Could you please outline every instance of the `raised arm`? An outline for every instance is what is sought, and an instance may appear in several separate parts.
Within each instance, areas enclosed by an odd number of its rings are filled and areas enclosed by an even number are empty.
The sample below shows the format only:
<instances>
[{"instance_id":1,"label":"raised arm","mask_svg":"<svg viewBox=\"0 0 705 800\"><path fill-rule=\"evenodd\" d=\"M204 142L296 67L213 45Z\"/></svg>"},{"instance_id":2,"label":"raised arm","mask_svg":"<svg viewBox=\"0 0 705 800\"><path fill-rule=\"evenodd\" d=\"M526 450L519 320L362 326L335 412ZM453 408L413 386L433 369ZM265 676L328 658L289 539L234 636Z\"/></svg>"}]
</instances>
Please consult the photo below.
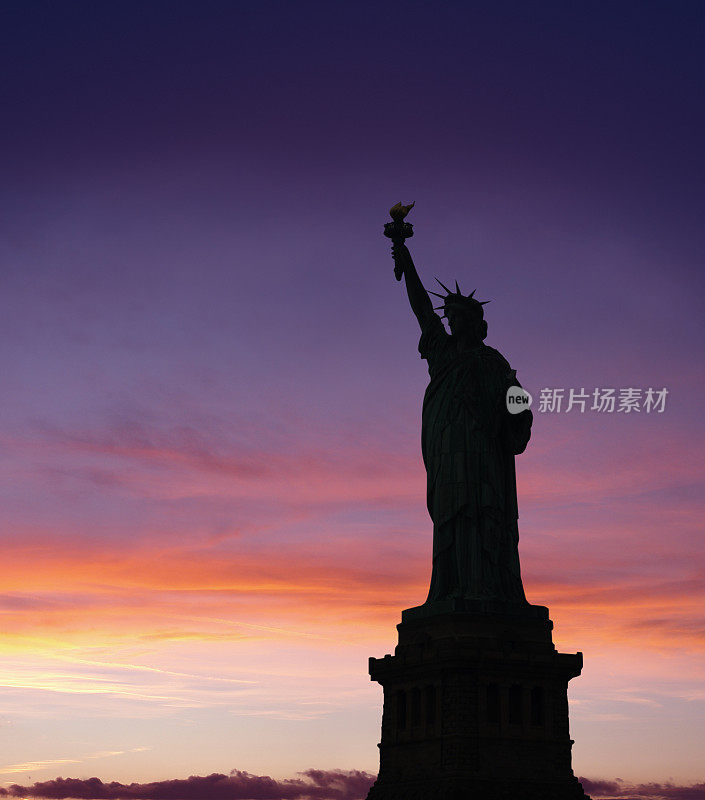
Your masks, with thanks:
<instances>
[{"instance_id":1,"label":"raised arm","mask_svg":"<svg viewBox=\"0 0 705 800\"><path fill-rule=\"evenodd\" d=\"M408 296L411 307L422 329L430 317L434 314L432 302L419 277L409 251L405 244L393 244L392 253L395 264L403 272Z\"/></svg>"}]
</instances>

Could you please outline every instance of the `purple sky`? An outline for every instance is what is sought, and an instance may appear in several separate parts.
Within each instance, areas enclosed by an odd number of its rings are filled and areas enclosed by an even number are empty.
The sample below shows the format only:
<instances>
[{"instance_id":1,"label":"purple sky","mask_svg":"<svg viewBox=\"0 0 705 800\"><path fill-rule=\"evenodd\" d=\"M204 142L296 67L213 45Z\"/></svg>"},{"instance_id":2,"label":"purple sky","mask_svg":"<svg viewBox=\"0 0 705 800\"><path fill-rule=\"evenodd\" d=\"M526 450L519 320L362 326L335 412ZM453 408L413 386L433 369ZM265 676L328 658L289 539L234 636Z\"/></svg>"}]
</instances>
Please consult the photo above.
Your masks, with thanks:
<instances>
[{"instance_id":1,"label":"purple sky","mask_svg":"<svg viewBox=\"0 0 705 800\"><path fill-rule=\"evenodd\" d=\"M535 399L543 387L669 388L664 414L536 414L533 442L518 460L521 556L528 596L552 609L558 647L585 652L585 673L571 685L575 770L596 780L703 780L698 744L703 739L703 339L705 7L699 2L378 3L296 2L29 2L5 2L0 10L3 181L0 252L0 536L6 573L0 599L5 625L2 783L73 775L142 782L237 769L285 777L310 767L375 770L382 694L366 677L366 657L392 651L400 609L419 603L429 577L431 539L419 446L420 404L428 373L417 352L418 332L381 232L391 204L414 200L412 252L427 287L435 275L487 300L488 343L503 352Z\"/></svg>"}]
</instances>

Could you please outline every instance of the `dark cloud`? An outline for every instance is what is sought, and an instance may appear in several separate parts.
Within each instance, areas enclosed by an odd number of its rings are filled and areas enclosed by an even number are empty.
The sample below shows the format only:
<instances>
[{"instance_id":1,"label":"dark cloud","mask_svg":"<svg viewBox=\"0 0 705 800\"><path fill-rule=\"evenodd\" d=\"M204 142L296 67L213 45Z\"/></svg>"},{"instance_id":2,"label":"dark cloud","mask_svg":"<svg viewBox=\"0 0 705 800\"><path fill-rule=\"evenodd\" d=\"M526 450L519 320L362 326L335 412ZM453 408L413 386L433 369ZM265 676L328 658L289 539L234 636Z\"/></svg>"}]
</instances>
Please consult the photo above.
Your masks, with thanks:
<instances>
[{"instance_id":1,"label":"dark cloud","mask_svg":"<svg viewBox=\"0 0 705 800\"><path fill-rule=\"evenodd\" d=\"M123 784L118 782L105 783L96 777L86 779L58 778L28 786L12 785L6 789L0 789L0 797L51 798L75 798L79 800L359 800L365 797L375 777L363 771L317 770L312 769L301 773L301 778L277 780L267 776L259 776L236 770L227 775L215 773L210 775L146 783Z\"/></svg>"},{"instance_id":2,"label":"dark cloud","mask_svg":"<svg viewBox=\"0 0 705 800\"><path fill-rule=\"evenodd\" d=\"M622 789L621 784L615 781L601 780L591 780L587 778L581 777L579 779L586 794L593 795L597 797L605 797L615 795Z\"/></svg>"},{"instance_id":3,"label":"dark cloud","mask_svg":"<svg viewBox=\"0 0 705 800\"><path fill-rule=\"evenodd\" d=\"M218 773L209 775L145 783L124 784L117 782L105 783L96 777L85 779L59 778L27 786L13 785L5 789L0 788L0 797L93 800L363 800L374 780L374 776L364 771L321 770L309 769L296 778L280 780L236 770L227 775ZM598 800L705 800L705 782L687 786L670 783L650 783L629 785L620 780L587 779L581 776L580 780L586 793Z\"/></svg>"},{"instance_id":4,"label":"dark cloud","mask_svg":"<svg viewBox=\"0 0 705 800\"><path fill-rule=\"evenodd\" d=\"M686 786L669 783L649 783L633 785L629 785L621 781L596 780L580 777L579 779L586 793L594 798L605 800L616 798L620 800L705 800L705 783L699 783Z\"/></svg>"}]
</instances>

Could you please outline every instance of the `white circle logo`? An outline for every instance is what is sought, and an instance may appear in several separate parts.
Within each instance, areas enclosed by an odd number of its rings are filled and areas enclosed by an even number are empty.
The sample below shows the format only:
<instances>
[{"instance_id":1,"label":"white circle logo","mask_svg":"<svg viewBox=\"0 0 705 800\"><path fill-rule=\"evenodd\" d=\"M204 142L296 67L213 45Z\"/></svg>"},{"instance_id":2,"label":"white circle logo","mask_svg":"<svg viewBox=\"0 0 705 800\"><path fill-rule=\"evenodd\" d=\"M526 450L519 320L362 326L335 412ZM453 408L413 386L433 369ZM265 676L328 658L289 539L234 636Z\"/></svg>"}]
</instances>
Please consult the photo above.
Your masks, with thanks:
<instances>
[{"instance_id":1,"label":"white circle logo","mask_svg":"<svg viewBox=\"0 0 705 800\"><path fill-rule=\"evenodd\" d=\"M517 414L531 407L532 401L532 397L526 390L519 386L510 386L507 391L506 396L506 402L507 410L512 414Z\"/></svg>"}]
</instances>

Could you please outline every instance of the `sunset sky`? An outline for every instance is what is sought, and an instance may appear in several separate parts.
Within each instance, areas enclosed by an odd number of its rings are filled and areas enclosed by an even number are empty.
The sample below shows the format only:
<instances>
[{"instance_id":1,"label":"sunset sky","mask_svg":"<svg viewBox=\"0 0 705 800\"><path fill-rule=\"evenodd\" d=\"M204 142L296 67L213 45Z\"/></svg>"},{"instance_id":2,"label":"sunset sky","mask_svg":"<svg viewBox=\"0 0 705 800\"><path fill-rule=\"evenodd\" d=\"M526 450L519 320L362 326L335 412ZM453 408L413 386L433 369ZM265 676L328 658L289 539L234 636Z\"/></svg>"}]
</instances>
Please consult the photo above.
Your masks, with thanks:
<instances>
[{"instance_id":1,"label":"sunset sky","mask_svg":"<svg viewBox=\"0 0 705 800\"><path fill-rule=\"evenodd\" d=\"M705 243L705 5L701 2L504 2L322 2L130 0L99 2L8 0L0 6L2 198L0 252L0 576L0 787L72 777L143 783L239 770L283 781L307 769L377 771L382 692L367 676L367 658L393 652L401 609L423 603L430 576L432 535L420 449L420 408L428 372L417 351L419 333L381 231L392 203L416 201L411 252L429 289L435 275L487 300L488 344L503 352L536 402L532 442L517 460L522 570L528 599L549 607L559 650L584 653L584 673L569 686L575 774L594 780L688 784L705 781L705 639L703 298ZM537 398L543 388L668 389L664 412L540 412Z\"/></svg>"}]
</instances>

